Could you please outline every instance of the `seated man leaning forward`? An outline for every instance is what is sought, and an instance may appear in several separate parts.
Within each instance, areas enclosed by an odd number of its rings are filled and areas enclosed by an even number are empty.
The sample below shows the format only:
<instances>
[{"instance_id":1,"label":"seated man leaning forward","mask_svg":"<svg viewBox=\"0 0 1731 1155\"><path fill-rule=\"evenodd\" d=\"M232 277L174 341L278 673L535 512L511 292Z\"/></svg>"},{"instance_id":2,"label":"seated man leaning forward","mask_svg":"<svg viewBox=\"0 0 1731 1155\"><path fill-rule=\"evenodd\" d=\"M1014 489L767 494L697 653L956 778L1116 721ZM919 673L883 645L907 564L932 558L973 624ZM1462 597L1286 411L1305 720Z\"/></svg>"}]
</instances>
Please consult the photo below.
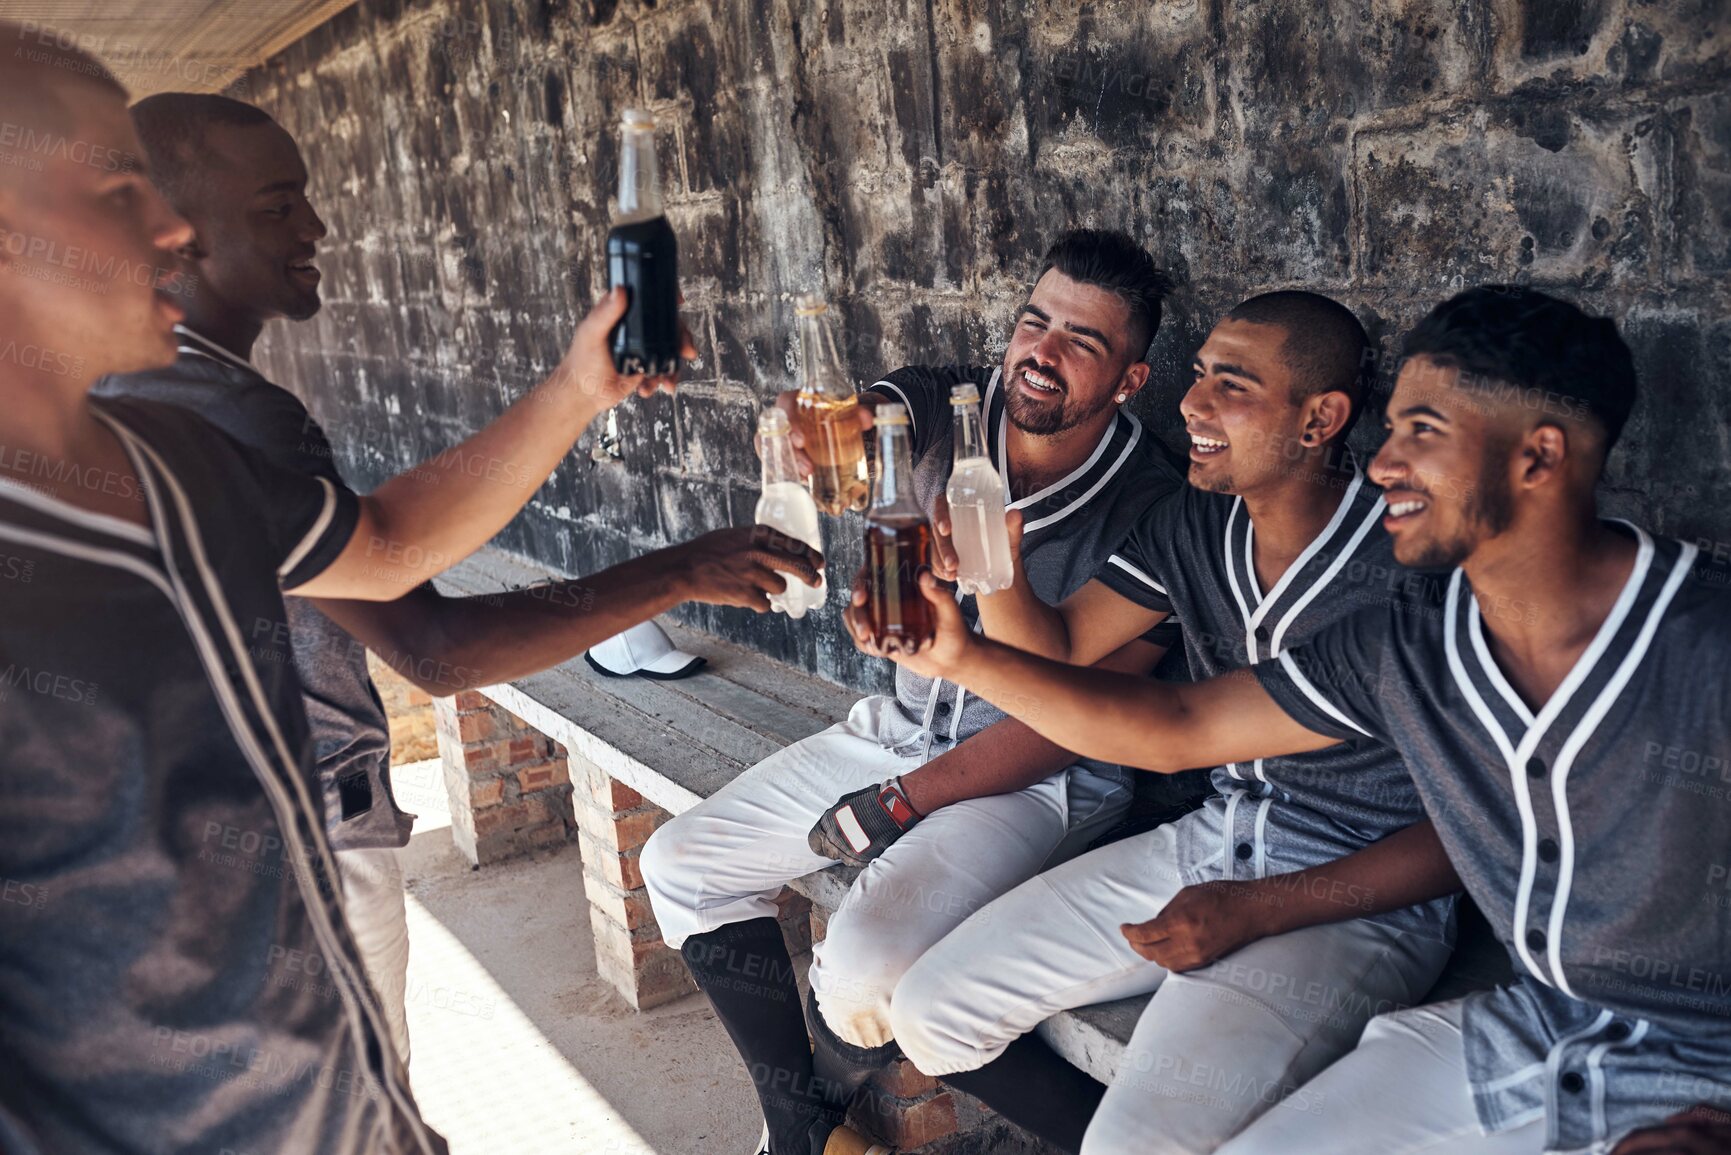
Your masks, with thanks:
<instances>
[{"instance_id":1,"label":"seated man leaning forward","mask_svg":"<svg viewBox=\"0 0 1731 1155\"><path fill-rule=\"evenodd\" d=\"M1085 845L1119 818L1130 797L1120 767L1082 761L1020 729L1001 742L997 710L945 683L903 673L894 696L862 699L844 722L770 757L655 833L642 854L643 874L665 942L681 950L751 1071L766 1113L768 1151L780 1155L869 1150L840 1120L853 1090L894 1054L889 1028L890 995L905 968L973 910ZM952 457L950 386L972 383L982 395L987 448L1007 466L1013 504L1029 518L1022 565L1036 593L1060 601L1090 577L1148 504L1181 482L1153 436L1121 408L1149 377L1145 355L1158 324L1166 282L1146 253L1121 234L1085 231L1068 234L1055 245L1016 320L1002 367L899 369L861 395L866 403L901 402L911 415L917 496L930 510L944 489ZM808 846L808 831L840 793L884 789L902 815L923 809L920 797L901 794L894 779L920 765L928 751L956 745L954 757L973 767L1007 762L1041 767L1024 789L951 806L921 824L863 872L814 959L816 1066L773 900L785 883L838 861ZM1141 641L1117 659L1138 673L1153 667L1161 648Z\"/></svg>"},{"instance_id":2,"label":"seated man leaning forward","mask_svg":"<svg viewBox=\"0 0 1731 1155\"><path fill-rule=\"evenodd\" d=\"M921 1069L955 1082L1063 1145L1092 1153L1209 1152L1350 1048L1373 1014L1422 999L1446 963L1452 946L1454 876L1396 750L1363 735L1327 751L1280 758L1227 760L1212 772L1216 792L1200 812L1069 861L986 908L937 948L948 964L915 967L893 997L891 1022L905 1051ZM1194 359L1195 379L1180 406L1191 441L1190 485L1153 503L1091 582L1053 609L1021 580L979 605L987 635L1069 662L1087 663L1177 612L1193 676L1223 675L1278 654L1359 608L1384 604L1402 575L1380 520L1387 506L1344 443L1364 402L1368 338L1352 312L1318 293L1282 291L1249 298L1216 324ZM1015 1084L979 1087L972 1073L1059 1009L1154 992L1098 1113ZM1025 1077L1063 1063L1032 1039L1021 1040ZM946 772L936 763L910 775L909 785L948 797L956 791L924 780ZM969 789L1013 789L1018 783L1002 774ZM1052 1130L1067 1115L1072 1133Z\"/></svg>"},{"instance_id":3,"label":"seated man leaning forward","mask_svg":"<svg viewBox=\"0 0 1731 1155\"><path fill-rule=\"evenodd\" d=\"M1679 749L1725 758L1731 737L1723 668L1731 651L1731 573L1701 563L1697 547L1596 516L1593 487L1636 398L1634 362L1612 323L1538 292L1501 287L1474 289L1439 306L1411 334L1388 412L1389 438L1369 468L1388 501L1382 520L1401 564L1448 570L1440 613L1421 582L1398 584L1389 603L1341 618L1277 653L1259 647L1251 670L1178 686L1069 666L973 636L944 593L925 581L941 623L934 643L911 662L1021 713L1040 734L1084 753L1168 772L1210 761L1248 768L1380 741L1398 748L1447 855L1520 971L1514 984L1443 1004L1394 1011L1372 1020L1355 1049L1310 1081L1297 1099L1325 1110L1271 1110L1219 1149L1230 1154L1537 1155L1541 1152L1722 1152L1731 1149L1731 907L1706 900L1731 839L1731 808L1671 784L1652 752ZM1145 918L1147 907L1104 918L1101 901L1065 906L1088 862L1074 862L999 900L925 955L906 975L891 1007L898 1038L917 1064L940 1071L967 1065L1062 1001L1019 989L1056 957L1046 919L1080 922L1106 952L1153 936L1109 923ZM1253 1060L1261 1035L1217 1055L1231 1074ZM1144 1134L1132 1149L1157 1151L1160 1135ZM1364 958L1366 979L1389 960ZM1167 1059L1200 1062L1188 1046Z\"/></svg>"}]
</instances>

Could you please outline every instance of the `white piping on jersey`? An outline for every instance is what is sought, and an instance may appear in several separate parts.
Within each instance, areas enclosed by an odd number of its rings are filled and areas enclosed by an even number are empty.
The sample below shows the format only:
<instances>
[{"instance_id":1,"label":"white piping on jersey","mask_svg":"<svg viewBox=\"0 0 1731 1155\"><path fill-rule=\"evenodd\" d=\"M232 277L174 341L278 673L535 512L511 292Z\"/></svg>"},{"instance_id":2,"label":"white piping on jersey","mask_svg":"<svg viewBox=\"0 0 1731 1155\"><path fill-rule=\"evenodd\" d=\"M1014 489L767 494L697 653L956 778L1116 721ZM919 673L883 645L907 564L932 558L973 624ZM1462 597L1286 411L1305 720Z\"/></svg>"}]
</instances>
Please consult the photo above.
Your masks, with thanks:
<instances>
[{"instance_id":1,"label":"white piping on jersey","mask_svg":"<svg viewBox=\"0 0 1731 1155\"><path fill-rule=\"evenodd\" d=\"M209 359L224 361L259 376L258 370L251 362L183 324L176 324L173 329L176 334L191 339L195 345L180 344L177 351L203 356Z\"/></svg>"},{"instance_id":2,"label":"white piping on jersey","mask_svg":"<svg viewBox=\"0 0 1731 1155\"><path fill-rule=\"evenodd\" d=\"M1028 522L1024 527L1024 532L1040 529L1065 518L1084 505L1112 479L1134 452L1143 432L1140 422L1131 415L1122 414L1131 424L1131 432L1125 446L1117 458L1099 479L1072 502L1056 513ZM1096 459L1111 437L1115 425L1108 432L1092 459L1070 476L1078 476ZM1065 484L1071 479L1067 478L1057 484ZM1013 503L1012 507L1019 508L1022 503ZM1035 500L1030 497L1023 502Z\"/></svg>"},{"instance_id":3,"label":"white piping on jersey","mask_svg":"<svg viewBox=\"0 0 1731 1155\"><path fill-rule=\"evenodd\" d=\"M1559 1115L1557 1096L1557 1071L1561 1064L1565 1050L1570 1044L1600 1031L1611 1022L1614 1016L1609 1009L1601 1009L1599 1015L1586 1027L1561 1036L1548 1051L1545 1062L1544 1104L1544 1116L1547 1120L1547 1135L1543 1150L1550 1151L1557 1147L1557 1126Z\"/></svg>"},{"instance_id":4,"label":"white piping on jersey","mask_svg":"<svg viewBox=\"0 0 1731 1155\"><path fill-rule=\"evenodd\" d=\"M1119 567L1143 583L1164 596L1168 594L1167 589L1146 572L1130 563L1117 554L1113 554L1108 559L1108 563Z\"/></svg>"},{"instance_id":5,"label":"white piping on jersey","mask_svg":"<svg viewBox=\"0 0 1731 1155\"><path fill-rule=\"evenodd\" d=\"M1254 523L1246 513L1247 528L1244 549L1245 573L1257 602L1254 611L1246 600L1232 560L1232 533L1240 510L1245 507L1242 496L1236 498L1228 518L1223 546L1224 556L1230 586L1245 623L1245 643L1248 662L1253 665L1260 661L1255 631L1299 574L1336 534L1364 483L1364 474L1353 461L1353 477L1326 526L1311 541L1283 573L1265 597L1259 589L1254 563ZM1278 619L1270 637L1270 656L1280 656L1280 643L1291 624L1338 573L1379 516L1383 502L1381 498L1325 573ZM1249 765L1254 780L1265 782L1264 760L1258 757ZM1235 763L1227 765L1228 774L1241 780Z\"/></svg>"},{"instance_id":6,"label":"white piping on jersey","mask_svg":"<svg viewBox=\"0 0 1731 1155\"><path fill-rule=\"evenodd\" d=\"M139 454L149 458L166 482L188 542L191 558L258 714L286 773L280 780L242 711L238 695L221 663L217 647L172 563L172 545L163 534L162 551L176 596L172 599L196 644L211 684L235 737L270 800L286 846L300 863L318 863L332 884L333 900L342 912L342 897L335 865L326 843L315 836L310 849L301 839L295 813L322 830L323 808L314 806L286 744L228 608L219 581L204 557L199 527L179 482L153 448L115 419L98 411L98 415L117 433L137 469L156 523L166 524L167 515L155 490L149 483ZM404 1118L410 1122L421 1150L431 1155L433 1150L418 1113L397 1082L387 1029L370 999L358 997L356 992L370 990L345 952L309 870L296 870L295 878L313 930L332 972L345 1008L351 1046L361 1069L367 1070L368 1047L361 1026L364 1017L380 1047L382 1086ZM283 785L284 779L296 790L292 801Z\"/></svg>"},{"instance_id":7,"label":"white piping on jersey","mask_svg":"<svg viewBox=\"0 0 1731 1155\"><path fill-rule=\"evenodd\" d=\"M1386 500L1379 495L1345 546L1321 575L1299 598L1288 613L1282 616L1271 636L1270 647L1272 654L1281 652L1284 635L1300 614L1332 581L1346 565L1371 529L1378 524L1386 507Z\"/></svg>"},{"instance_id":8,"label":"white piping on jersey","mask_svg":"<svg viewBox=\"0 0 1731 1155\"><path fill-rule=\"evenodd\" d=\"M1241 789L1234 789L1226 793L1226 806L1222 823L1223 834L1222 851L1222 879L1236 879L1237 863L1232 836L1235 826L1236 809L1247 792Z\"/></svg>"},{"instance_id":9,"label":"white piping on jersey","mask_svg":"<svg viewBox=\"0 0 1731 1155\"><path fill-rule=\"evenodd\" d=\"M12 540L46 549L83 560L127 570L147 579L172 600L174 595L161 572L143 560L122 552L91 546L69 539L0 522L0 539Z\"/></svg>"},{"instance_id":10,"label":"white piping on jersey","mask_svg":"<svg viewBox=\"0 0 1731 1155\"><path fill-rule=\"evenodd\" d=\"M1545 1074L1547 1067L1547 1063L1541 1060L1502 1077L1477 1086L1478 1090L1486 1094L1493 1094Z\"/></svg>"},{"instance_id":11,"label":"white piping on jersey","mask_svg":"<svg viewBox=\"0 0 1731 1155\"><path fill-rule=\"evenodd\" d=\"M1034 505L1078 480L1096 465L1107 449L1121 421L1129 423L1130 437L1123 451L1099 480L1067 505L1054 513L1025 523L1023 530L1025 534L1062 520L1083 506L1112 479L1131 455L1143 432L1140 420L1120 409L1087 459L1067 475L1032 494L1007 502L1006 509L1021 509ZM1008 421L1007 402L998 422L997 439L997 461L999 474L1008 491L1010 474L1007 456ZM1000 383L1001 369L995 371L982 400L982 413L987 412Z\"/></svg>"},{"instance_id":12,"label":"white piping on jersey","mask_svg":"<svg viewBox=\"0 0 1731 1155\"><path fill-rule=\"evenodd\" d=\"M1522 822L1522 866L1512 918L1511 937L1523 962L1538 979L1567 992L1568 988L1559 968L1550 979L1542 974L1526 943L1527 920L1537 868L1537 828L1525 766L1554 722L1596 666L1627 617L1645 581L1655 553L1653 541L1641 528L1632 526L1639 543L1636 561L1613 607L1585 651L1512 749L1510 737L1470 680L1461 661L1457 635L1460 628L1459 605L1463 571L1457 568L1450 582L1446 609L1449 626L1445 633L1451 673L1505 757ZM1553 765L1552 795L1562 834L1569 831L1566 796ZM1561 925L1554 907L1547 942L1547 961L1560 968L1560 947L1555 940ZM1566 870L1560 856L1558 894L1565 893L1573 867L1571 842ZM1475 595L1464 610L1469 623L1479 617L1479 606Z\"/></svg>"},{"instance_id":13,"label":"white piping on jersey","mask_svg":"<svg viewBox=\"0 0 1731 1155\"><path fill-rule=\"evenodd\" d=\"M0 495L77 525L154 548L155 536L150 527L140 526L109 514L88 510L9 478L0 477Z\"/></svg>"},{"instance_id":14,"label":"white piping on jersey","mask_svg":"<svg viewBox=\"0 0 1731 1155\"><path fill-rule=\"evenodd\" d=\"M1613 675L1571 733L1557 756L1552 777L1552 792L1559 825L1559 874L1548 927L1548 954L1560 990L1577 998L1562 969L1561 942L1564 920L1572 886L1575 853L1571 819L1566 792L1567 779L1577 755L1602 722L1650 648L1661 619L1693 565L1699 547L1685 543L1634 642ZM1651 548L1645 533L1639 530L1644 547Z\"/></svg>"},{"instance_id":15,"label":"white piping on jersey","mask_svg":"<svg viewBox=\"0 0 1731 1155\"><path fill-rule=\"evenodd\" d=\"M325 498L322 508L312 527L290 553L277 570L278 579L285 578L294 572L318 543L334 518L337 501L335 490L329 480L319 476L318 481L323 487Z\"/></svg>"},{"instance_id":16,"label":"white piping on jersey","mask_svg":"<svg viewBox=\"0 0 1731 1155\"><path fill-rule=\"evenodd\" d=\"M1292 683L1321 711L1340 723L1366 737L1370 736L1369 732L1350 718L1316 689L1291 656L1290 652L1282 652L1276 658Z\"/></svg>"},{"instance_id":17,"label":"white piping on jersey","mask_svg":"<svg viewBox=\"0 0 1731 1155\"><path fill-rule=\"evenodd\" d=\"M1608 1122L1605 1111L1605 1079L1602 1065L1604 1056L1609 1050L1631 1048L1639 1044L1648 1032L1651 1025L1646 1019L1639 1019L1629 1035L1621 1042L1607 1040L1594 1046L1589 1052L1587 1063L1591 1100L1592 1136L1595 1143L1602 1141L1608 1129Z\"/></svg>"},{"instance_id":18,"label":"white piping on jersey","mask_svg":"<svg viewBox=\"0 0 1731 1155\"><path fill-rule=\"evenodd\" d=\"M1253 840L1254 854L1253 859L1254 875L1258 880L1266 877L1267 869L1265 831L1267 818L1274 800L1271 796L1262 799L1258 806L1253 826Z\"/></svg>"},{"instance_id":19,"label":"white piping on jersey","mask_svg":"<svg viewBox=\"0 0 1731 1155\"><path fill-rule=\"evenodd\" d=\"M1535 717L1531 710L1510 685L1500 668L1492 659L1483 634L1482 619L1479 615L1471 615L1469 623L1470 640L1482 668L1487 672L1489 679L1516 715L1529 727L1535 723Z\"/></svg>"},{"instance_id":20,"label":"white piping on jersey","mask_svg":"<svg viewBox=\"0 0 1731 1155\"><path fill-rule=\"evenodd\" d=\"M870 386L865 392L876 390L881 387L890 389L899 397L909 417L910 428L915 427L916 419L914 415L915 411L908 394L898 386L886 379L881 379Z\"/></svg>"},{"instance_id":21,"label":"white piping on jersey","mask_svg":"<svg viewBox=\"0 0 1731 1155\"><path fill-rule=\"evenodd\" d=\"M1540 969L1529 950L1523 930L1527 903L1536 869L1536 828L1525 769L1517 764L1513 745L1475 685L1467 675L1459 653L1458 634L1461 614L1457 610L1463 571L1457 568L1451 577L1445 605L1446 625L1444 636L1446 657L1457 686L1501 753L1509 770L1522 830L1522 867L1518 882L1511 940L1522 962L1533 975L1547 985L1555 985Z\"/></svg>"}]
</instances>

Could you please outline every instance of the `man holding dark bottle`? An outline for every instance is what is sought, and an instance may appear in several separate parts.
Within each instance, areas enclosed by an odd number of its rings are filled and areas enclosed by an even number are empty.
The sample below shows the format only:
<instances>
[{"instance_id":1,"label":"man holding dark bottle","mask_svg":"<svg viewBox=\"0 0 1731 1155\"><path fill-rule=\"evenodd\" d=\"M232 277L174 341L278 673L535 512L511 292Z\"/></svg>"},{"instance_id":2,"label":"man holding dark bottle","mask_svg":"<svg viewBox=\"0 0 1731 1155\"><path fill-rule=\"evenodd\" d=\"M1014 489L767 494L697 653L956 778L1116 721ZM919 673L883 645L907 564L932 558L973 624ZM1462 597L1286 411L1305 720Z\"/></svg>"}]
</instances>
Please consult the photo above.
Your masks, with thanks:
<instances>
[{"instance_id":1,"label":"man holding dark bottle","mask_svg":"<svg viewBox=\"0 0 1731 1155\"><path fill-rule=\"evenodd\" d=\"M409 1057L405 1006L407 927L397 849L407 843L413 818L398 809L389 789L389 728L368 672L363 644L435 696L510 680L575 657L595 643L689 599L763 610L788 573L815 578L814 556L798 543L770 543L765 534L744 528L719 531L583 578L495 595L452 599L422 585L392 603L288 599L295 665L305 690L328 831L342 879L348 918L400 1054ZM307 320L320 310L317 245L327 231L307 197L307 171L293 139L261 109L212 95L164 94L144 99L131 111L156 181L194 231L183 253L196 274L172 367L105 380L99 394L150 399L189 409L284 467L340 484L328 439L298 398L263 377L248 359L265 324L274 319ZM610 377L566 396L583 407L569 420L552 420L568 407L555 380L537 389L486 430L437 458L527 499L595 414L622 396L673 387L673 377ZM606 295L580 326L576 342L592 365L607 365L609 335L627 309L624 291Z\"/></svg>"},{"instance_id":2,"label":"man holding dark bottle","mask_svg":"<svg viewBox=\"0 0 1731 1155\"><path fill-rule=\"evenodd\" d=\"M768 758L656 832L643 851L642 869L664 940L680 950L751 1070L766 1116L769 1155L855 1155L876 1149L840 1122L853 1092L895 1053L888 1027L889 997L902 971L969 913L1043 868L1080 850L1121 817L1130 795L1119 767L1076 759L1027 733L993 725L1003 715L947 683L899 673L896 694L862 699L846 721ZM987 447L1006 467L1013 504L1029 519L1023 562L1042 595L1059 601L1090 575L1147 504L1182 482L1155 438L1122 407L1148 380L1147 355L1168 283L1145 252L1122 234L1079 230L1058 240L1020 310L1001 366L899 368L861 393L862 413L885 401L904 406L913 495L921 509L933 510L944 490L952 459L951 386L971 383L982 396ZM1049 761L1047 775L1027 789L947 807L929 817L860 875L812 966L814 1057L773 899L787 881L841 860L840 848L813 849L809 830L841 793L870 789L900 814L919 810L922 800L899 789L898 777L946 749L950 758L983 769L1006 758ZM1133 643L1109 659L1114 668L1146 673L1168 639Z\"/></svg>"}]
</instances>

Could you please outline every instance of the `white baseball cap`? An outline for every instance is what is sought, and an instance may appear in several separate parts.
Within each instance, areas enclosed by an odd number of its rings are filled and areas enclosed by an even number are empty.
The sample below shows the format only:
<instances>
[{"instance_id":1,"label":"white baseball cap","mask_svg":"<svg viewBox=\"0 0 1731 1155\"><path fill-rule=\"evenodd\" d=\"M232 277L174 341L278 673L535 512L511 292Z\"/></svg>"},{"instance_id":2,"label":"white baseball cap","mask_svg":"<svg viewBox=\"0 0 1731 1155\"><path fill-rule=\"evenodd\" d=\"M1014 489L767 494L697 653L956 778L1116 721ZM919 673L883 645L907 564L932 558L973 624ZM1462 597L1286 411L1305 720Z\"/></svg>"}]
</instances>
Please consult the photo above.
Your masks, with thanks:
<instances>
[{"instance_id":1,"label":"white baseball cap","mask_svg":"<svg viewBox=\"0 0 1731 1155\"><path fill-rule=\"evenodd\" d=\"M612 677L640 676L651 680L675 680L695 674L706 662L705 658L684 653L676 648L666 633L654 621L646 621L591 647L584 656L588 664L602 675Z\"/></svg>"}]
</instances>

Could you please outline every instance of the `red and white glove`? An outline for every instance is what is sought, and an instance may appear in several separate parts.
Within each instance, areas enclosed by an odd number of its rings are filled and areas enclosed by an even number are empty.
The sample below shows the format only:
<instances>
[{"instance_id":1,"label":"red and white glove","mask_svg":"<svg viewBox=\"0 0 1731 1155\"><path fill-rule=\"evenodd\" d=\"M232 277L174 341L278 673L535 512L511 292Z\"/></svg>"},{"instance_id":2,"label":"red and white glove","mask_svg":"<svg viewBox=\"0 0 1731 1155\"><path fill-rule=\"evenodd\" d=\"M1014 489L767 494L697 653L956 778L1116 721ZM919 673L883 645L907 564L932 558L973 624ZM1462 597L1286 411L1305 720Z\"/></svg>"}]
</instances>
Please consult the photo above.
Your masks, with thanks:
<instances>
[{"instance_id":1,"label":"red and white glove","mask_svg":"<svg viewBox=\"0 0 1731 1155\"><path fill-rule=\"evenodd\" d=\"M863 866L879 857L884 851L924 817L911 805L897 777L877 786L868 787L845 795L824 813L808 834L808 844L815 854L854 866Z\"/></svg>"}]
</instances>

